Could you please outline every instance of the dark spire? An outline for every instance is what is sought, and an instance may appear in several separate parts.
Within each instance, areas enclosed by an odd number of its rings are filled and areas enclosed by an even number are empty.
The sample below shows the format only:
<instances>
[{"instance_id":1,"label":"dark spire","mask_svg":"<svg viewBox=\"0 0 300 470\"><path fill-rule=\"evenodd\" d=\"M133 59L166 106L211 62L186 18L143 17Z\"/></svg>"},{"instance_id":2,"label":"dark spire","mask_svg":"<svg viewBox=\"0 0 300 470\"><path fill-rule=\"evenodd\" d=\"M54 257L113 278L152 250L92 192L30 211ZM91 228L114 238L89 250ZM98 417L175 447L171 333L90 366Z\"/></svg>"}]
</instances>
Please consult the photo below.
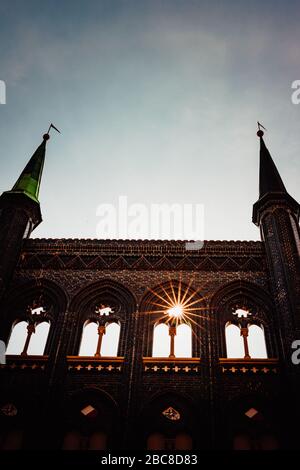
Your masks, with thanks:
<instances>
[{"instance_id":1,"label":"dark spire","mask_svg":"<svg viewBox=\"0 0 300 470\"><path fill-rule=\"evenodd\" d=\"M265 194L269 193L278 192L286 192L286 189L282 180L275 164L267 148L263 139L263 131L259 130L257 133L260 139L260 162L259 185L259 198L262 198Z\"/></svg>"},{"instance_id":2,"label":"dark spire","mask_svg":"<svg viewBox=\"0 0 300 470\"><path fill-rule=\"evenodd\" d=\"M49 138L49 134L44 134L43 141L37 149L31 158L13 187L10 193L16 193L23 194L30 198L36 202L39 203L38 199L40 186L44 164L46 146L46 142Z\"/></svg>"},{"instance_id":3,"label":"dark spire","mask_svg":"<svg viewBox=\"0 0 300 470\"><path fill-rule=\"evenodd\" d=\"M260 216L265 209L271 205L278 204L278 202L287 204L296 215L298 221L300 210L300 206L288 193L282 180L275 164L267 148L263 139L264 133L261 128L263 127L259 122L258 125L259 129L257 135L260 139L260 160L259 183L259 198L253 207L253 215L252 220L258 226L260 222Z\"/></svg>"}]
</instances>

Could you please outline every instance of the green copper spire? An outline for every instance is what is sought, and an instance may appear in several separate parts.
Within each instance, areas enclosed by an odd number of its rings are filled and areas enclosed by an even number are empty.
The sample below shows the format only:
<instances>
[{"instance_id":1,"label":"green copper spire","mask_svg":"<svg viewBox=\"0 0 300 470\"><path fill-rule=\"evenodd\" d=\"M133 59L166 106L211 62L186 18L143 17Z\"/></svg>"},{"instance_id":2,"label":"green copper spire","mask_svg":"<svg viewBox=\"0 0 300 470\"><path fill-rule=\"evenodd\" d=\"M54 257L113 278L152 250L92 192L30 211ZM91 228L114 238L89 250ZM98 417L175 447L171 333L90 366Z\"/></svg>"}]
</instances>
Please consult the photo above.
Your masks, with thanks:
<instances>
[{"instance_id":1,"label":"green copper spire","mask_svg":"<svg viewBox=\"0 0 300 470\"><path fill-rule=\"evenodd\" d=\"M21 174L19 178L13 187L10 193L20 193L26 195L34 201L38 203L39 192L42 175L44 164L45 156L46 142L49 138L48 134L43 135L43 141L37 149L31 158Z\"/></svg>"}]
</instances>

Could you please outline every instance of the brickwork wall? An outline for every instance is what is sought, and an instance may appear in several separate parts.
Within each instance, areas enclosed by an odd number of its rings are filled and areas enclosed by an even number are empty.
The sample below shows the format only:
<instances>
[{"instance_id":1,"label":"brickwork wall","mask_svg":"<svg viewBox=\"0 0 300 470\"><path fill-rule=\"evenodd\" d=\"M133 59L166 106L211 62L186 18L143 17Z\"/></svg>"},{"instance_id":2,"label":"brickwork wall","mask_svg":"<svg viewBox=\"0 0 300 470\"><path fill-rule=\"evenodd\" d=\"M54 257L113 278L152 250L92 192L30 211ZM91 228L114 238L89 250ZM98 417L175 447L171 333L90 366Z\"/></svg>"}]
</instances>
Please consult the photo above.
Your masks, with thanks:
<instances>
[{"instance_id":1,"label":"brickwork wall","mask_svg":"<svg viewBox=\"0 0 300 470\"><path fill-rule=\"evenodd\" d=\"M185 242L69 240L30 240L25 242L21 258L4 305L3 328L6 341L17 311L42 287L43 294L54 307L54 318L46 350L49 355L45 370L48 389L46 395L43 388L39 391L44 409L43 416L51 423L58 423L62 434L65 429L63 411L78 393L93 389L106 394L117 406L119 419L118 430L119 442L113 446L133 447L135 442L144 447L147 433L147 425L141 421L141 415L150 407L154 398L168 394L177 394L191 401L207 432L204 440L199 430L193 429L195 442L203 441L206 447L222 447L227 430L227 407L231 401L243 396L256 395L271 402L280 395L282 381L278 366L253 373L250 365L246 371L223 371L218 359L224 355L224 338L225 318L217 307L238 300L252 304L259 303L257 316L266 307L269 348L274 358L279 349L278 336L271 317L273 303L263 243L257 242L205 242L203 249L198 252L186 252ZM146 371L143 358L150 355L152 340L153 325L147 313L149 289L156 291L171 282L176 286L180 283L193 291L204 309L196 320L197 336L193 344L194 355L199 358L199 363L187 363L179 370L175 370L176 362L159 365L157 371L152 363ZM120 299L121 308L119 315L122 330L119 349L124 359L120 370L114 369L113 361L100 370L93 364L70 368L70 363L66 356L77 356L84 321L90 315L99 296L108 299ZM22 377L9 371L5 396L15 387L30 380L24 371ZM61 441L49 438L53 446L59 446Z\"/></svg>"}]
</instances>

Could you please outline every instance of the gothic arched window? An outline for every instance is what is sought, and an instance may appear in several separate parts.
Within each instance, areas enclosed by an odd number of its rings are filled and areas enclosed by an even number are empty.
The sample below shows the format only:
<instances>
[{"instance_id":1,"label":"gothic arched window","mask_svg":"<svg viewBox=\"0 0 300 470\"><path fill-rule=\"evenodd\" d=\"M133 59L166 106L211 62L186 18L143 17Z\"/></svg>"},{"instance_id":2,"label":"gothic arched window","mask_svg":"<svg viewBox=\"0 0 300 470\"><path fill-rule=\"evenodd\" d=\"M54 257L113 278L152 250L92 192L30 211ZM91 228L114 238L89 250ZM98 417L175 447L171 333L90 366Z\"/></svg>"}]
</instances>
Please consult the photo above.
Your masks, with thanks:
<instances>
[{"instance_id":1,"label":"gothic arched window","mask_svg":"<svg viewBox=\"0 0 300 470\"><path fill-rule=\"evenodd\" d=\"M44 353L45 348L49 332L50 327L50 323L46 321L43 322L40 323L39 322L35 328L35 333L31 336L28 348L28 350L27 354L30 355L43 355Z\"/></svg>"},{"instance_id":2,"label":"gothic arched window","mask_svg":"<svg viewBox=\"0 0 300 470\"><path fill-rule=\"evenodd\" d=\"M46 321L41 322L36 325L25 321L20 321L14 325L11 334L8 344L6 352L7 355L43 355L44 353L50 327L50 323Z\"/></svg>"},{"instance_id":3,"label":"gothic arched window","mask_svg":"<svg viewBox=\"0 0 300 470\"><path fill-rule=\"evenodd\" d=\"M243 340L241 336L241 332L239 327L236 325L229 323L228 323L225 328L226 343L227 357L230 358L244 358L245 353L244 349Z\"/></svg>"},{"instance_id":4,"label":"gothic arched window","mask_svg":"<svg viewBox=\"0 0 300 470\"><path fill-rule=\"evenodd\" d=\"M253 324L248 327L248 338L249 354L251 358L268 358L267 354L265 338L263 328L264 327Z\"/></svg>"},{"instance_id":5,"label":"gothic arched window","mask_svg":"<svg viewBox=\"0 0 300 470\"><path fill-rule=\"evenodd\" d=\"M101 352L101 356L104 356L117 357L118 353L119 340L120 334L120 326L118 323L112 322L114 323L111 323L106 326L105 333L102 340Z\"/></svg>"},{"instance_id":6,"label":"gothic arched window","mask_svg":"<svg viewBox=\"0 0 300 470\"><path fill-rule=\"evenodd\" d=\"M169 329L167 325L163 323L160 323L154 327L153 344L153 354L152 352L153 357L168 357L170 353L170 344Z\"/></svg>"},{"instance_id":7,"label":"gothic arched window","mask_svg":"<svg viewBox=\"0 0 300 470\"><path fill-rule=\"evenodd\" d=\"M175 356L181 358L191 358L192 356L192 332L191 328L188 324L184 323L182 323L176 328L175 347Z\"/></svg>"},{"instance_id":8,"label":"gothic arched window","mask_svg":"<svg viewBox=\"0 0 300 470\"><path fill-rule=\"evenodd\" d=\"M118 355L118 351L120 332L120 325L115 322L110 323L105 326L103 325L98 326L98 324L94 322L90 322L85 324L83 331L79 352L79 356L97 356L95 357L106 356L115 357Z\"/></svg>"},{"instance_id":9,"label":"gothic arched window","mask_svg":"<svg viewBox=\"0 0 300 470\"><path fill-rule=\"evenodd\" d=\"M7 347L6 352L7 355L18 355L22 353L25 343L27 336L27 329L28 323L25 321L20 321L13 326L10 337Z\"/></svg>"},{"instance_id":10,"label":"gothic arched window","mask_svg":"<svg viewBox=\"0 0 300 470\"><path fill-rule=\"evenodd\" d=\"M93 356L95 353L97 345L98 339L98 326L95 322L91 322L84 325L83 330L79 353L79 356Z\"/></svg>"},{"instance_id":11,"label":"gothic arched window","mask_svg":"<svg viewBox=\"0 0 300 470\"><path fill-rule=\"evenodd\" d=\"M186 323L182 323L177 326L168 325L164 322L154 326L153 341L153 348L152 357L178 357L185 358L192 357L192 331L190 326Z\"/></svg>"},{"instance_id":12,"label":"gothic arched window","mask_svg":"<svg viewBox=\"0 0 300 470\"><path fill-rule=\"evenodd\" d=\"M234 323L228 322L225 327L225 333L227 356L229 358L245 358L243 359L259 358L263 359L268 357L263 327L251 322L251 313L245 309L239 308L232 312L235 317Z\"/></svg>"}]
</instances>

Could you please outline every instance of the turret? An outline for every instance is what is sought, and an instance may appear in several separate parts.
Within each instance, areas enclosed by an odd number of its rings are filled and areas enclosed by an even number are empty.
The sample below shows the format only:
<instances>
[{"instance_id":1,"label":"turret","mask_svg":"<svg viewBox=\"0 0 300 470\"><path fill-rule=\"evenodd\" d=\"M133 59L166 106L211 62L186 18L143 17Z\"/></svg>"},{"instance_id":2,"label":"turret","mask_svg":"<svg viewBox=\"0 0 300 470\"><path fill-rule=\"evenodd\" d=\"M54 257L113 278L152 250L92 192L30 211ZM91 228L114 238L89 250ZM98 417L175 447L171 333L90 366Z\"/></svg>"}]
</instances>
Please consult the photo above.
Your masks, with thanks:
<instances>
[{"instance_id":1,"label":"turret","mask_svg":"<svg viewBox=\"0 0 300 470\"><path fill-rule=\"evenodd\" d=\"M0 197L0 299L5 288L9 282L12 276L19 259L24 239L29 237L33 230L41 223L42 219L39 200L39 191L43 170L45 157L46 143L49 138L49 134L44 134L42 142L35 152L22 172L16 183L10 191L5 191Z\"/></svg>"},{"instance_id":2,"label":"turret","mask_svg":"<svg viewBox=\"0 0 300 470\"><path fill-rule=\"evenodd\" d=\"M263 139L264 132L260 128L257 134L260 140L259 198L253 207L253 222L260 227L261 237L265 247L270 284L275 301L275 307L280 328L279 332L283 356L290 362L292 340L300 338L300 242L299 219L300 205L288 193L272 158Z\"/></svg>"}]
</instances>

